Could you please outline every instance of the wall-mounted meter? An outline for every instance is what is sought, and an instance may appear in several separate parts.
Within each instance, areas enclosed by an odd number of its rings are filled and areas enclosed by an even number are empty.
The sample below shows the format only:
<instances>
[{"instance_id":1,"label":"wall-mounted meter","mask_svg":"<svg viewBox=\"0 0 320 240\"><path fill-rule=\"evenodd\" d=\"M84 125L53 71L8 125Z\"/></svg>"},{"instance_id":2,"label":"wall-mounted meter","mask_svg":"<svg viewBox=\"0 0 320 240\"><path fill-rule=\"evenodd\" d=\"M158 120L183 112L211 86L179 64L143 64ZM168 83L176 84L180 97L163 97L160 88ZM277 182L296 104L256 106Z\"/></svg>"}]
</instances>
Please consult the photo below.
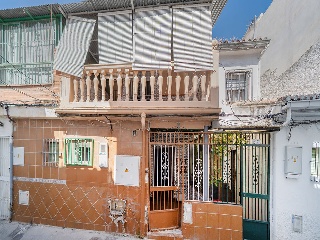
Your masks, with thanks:
<instances>
[{"instance_id":1,"label":"wall-mounted meter","mask_svg":"<svg viewBox=\"0 0 320 240\"><path fill-rule=\"evenodd\" d=\"M286 156L284 168L285 174L290 175L300 175L302 172L302 146L286 146Z\"/></svg>"}]
</instances>

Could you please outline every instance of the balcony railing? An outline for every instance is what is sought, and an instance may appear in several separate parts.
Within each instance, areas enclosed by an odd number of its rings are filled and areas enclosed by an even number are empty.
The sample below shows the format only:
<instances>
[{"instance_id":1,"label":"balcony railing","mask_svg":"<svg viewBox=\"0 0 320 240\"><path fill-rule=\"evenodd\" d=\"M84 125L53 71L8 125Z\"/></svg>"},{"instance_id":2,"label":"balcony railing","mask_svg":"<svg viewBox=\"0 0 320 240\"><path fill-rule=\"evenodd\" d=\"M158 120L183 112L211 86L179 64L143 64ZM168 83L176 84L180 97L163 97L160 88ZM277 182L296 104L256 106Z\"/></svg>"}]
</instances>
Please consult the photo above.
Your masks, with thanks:
<instances>
[{"instance_id":1,"label":"balcony railing","mask_svg":"<svg viewBox=\"0 0 320 240\"><path fill-rule=\"evenodd\" d=\"M124 108L141 109L146 108L150 109L155 108L191 108L189 107L204 108L209 107L213 108L210 102L211 71L197 72L193 73L189 72L175 73L170 70L158 70L140 71L132 70L131 65L116 65L112 66L92 65L86 65L82 78L74 78L72 77L64 78L62 85L63 99L61 103L61 109L78 108L99 108L110 109L115 108L119 109Z\"/></svg>"}]
</instances>

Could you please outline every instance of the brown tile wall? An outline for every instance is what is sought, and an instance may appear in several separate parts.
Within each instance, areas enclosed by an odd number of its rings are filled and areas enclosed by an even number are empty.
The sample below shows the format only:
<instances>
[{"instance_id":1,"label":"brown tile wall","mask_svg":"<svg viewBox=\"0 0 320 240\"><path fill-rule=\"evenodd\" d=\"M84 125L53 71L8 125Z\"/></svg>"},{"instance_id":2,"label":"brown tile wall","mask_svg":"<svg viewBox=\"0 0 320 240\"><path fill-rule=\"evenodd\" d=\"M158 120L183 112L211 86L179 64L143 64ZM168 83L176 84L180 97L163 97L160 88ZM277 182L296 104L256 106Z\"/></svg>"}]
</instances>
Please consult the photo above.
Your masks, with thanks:
<instances>
[{"instance_id":1,"label":"brown tile wall","mask_svg":"<svg viewBox=\"0 0 320 240\"><path fill-rule=\"evenodd\" d=\"M182 223L182 232L184 239L190 239L205 240L209 239L222 240L242 240L242 206L236 205L223 204L207 203L197 203L192 203L192 215L193 223L191 224Z\"/></svg>"},{"instance_id":2,"label":"brown tile wall","mask_svg":"<svg viewBox=\"0 0 320 240\"><path fill-rule=\"evenodd\" d=\"M14 181L13 212L13 220L38 223L66 227L100 230L111 232L122 232L121 223L118 227L110 220L107 200L112 199L125 199L127 203L127 212L125 228L125 233L140 235L140 210L144 211L144 206L141 206L141 187L133 187L114 185L113 174L114 155L142 155L142 132L138 130L136 136L132 136L132 131L141 128L141 122L114 122L111 128L108 122L98 121L43 120L33 120L21 119L16 121L14 136L14 147L24 147L24 166L13 166L14 177L36 178L65 180L67 184L58 184L38 182ZM42 139L47 138L62 138L74 135L93 138L95 142L94 151L94 167L84 167L64 166L62 153L59 167L42 166ZM98 145L99 141L107 141L109 145L109 168L98 168ZM30 191L29 206L19 205L19 190Z\"/></svg>"}]
</instances>

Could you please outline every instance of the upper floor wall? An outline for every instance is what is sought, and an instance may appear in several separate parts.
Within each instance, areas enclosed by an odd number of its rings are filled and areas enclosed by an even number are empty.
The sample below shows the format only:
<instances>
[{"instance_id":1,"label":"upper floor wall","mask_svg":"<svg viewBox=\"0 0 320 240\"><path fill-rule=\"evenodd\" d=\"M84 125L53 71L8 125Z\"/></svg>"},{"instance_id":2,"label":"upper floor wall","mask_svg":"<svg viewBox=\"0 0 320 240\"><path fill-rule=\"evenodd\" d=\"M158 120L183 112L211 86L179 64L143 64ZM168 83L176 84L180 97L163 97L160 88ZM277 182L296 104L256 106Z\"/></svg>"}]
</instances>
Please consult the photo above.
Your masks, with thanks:
<instances>
[{"instance_id":1,"label":"upper floor wall","mask_svg":"<svg viewBox=\"0 0 320 240\"><path fill-rule=\"evenodd\" d=\"M272 76L266 74L266 79L271 79L272 84L265 84L266 88L273 85L277 81L282 81L281 79L275 80L292 67L302 56L308 52L311 47L320 41L320 29L318 25L320 18L318 11L320 7L320 2L316 0L311 0L306 3L301 1L279 0L273 0L267 11L253 24L251 26L245 35L245 39L262 38L266 37L271 39L269 46L261 58L261 74L272 73ZM266 89L266 95L262 94L264 98L269 98L268 94L277 89L272 89L270 92ZM278 97L286 93L284 92L272 96L274 97ZM294 87L294 84L287 82L284 86L288 84ZM294 81L301 81L301 78ZM309 59L313 61L317 59Z\"/></svg>"},{"instance_id":2,"label":"upper floor wall","mask_svg":"<svg viewBox=\"0 0 320 240\"><path fill-rule=\"evenodd\" d=\"M235 103L249 101L260 100L260 60L262 52L267 46L270 41L266 39L264 40L260 40L220 43L218 47L220 52L219 57L219 105L222 109L223 112L231 112L230 106Z\"/></svg>"}]
</instances>

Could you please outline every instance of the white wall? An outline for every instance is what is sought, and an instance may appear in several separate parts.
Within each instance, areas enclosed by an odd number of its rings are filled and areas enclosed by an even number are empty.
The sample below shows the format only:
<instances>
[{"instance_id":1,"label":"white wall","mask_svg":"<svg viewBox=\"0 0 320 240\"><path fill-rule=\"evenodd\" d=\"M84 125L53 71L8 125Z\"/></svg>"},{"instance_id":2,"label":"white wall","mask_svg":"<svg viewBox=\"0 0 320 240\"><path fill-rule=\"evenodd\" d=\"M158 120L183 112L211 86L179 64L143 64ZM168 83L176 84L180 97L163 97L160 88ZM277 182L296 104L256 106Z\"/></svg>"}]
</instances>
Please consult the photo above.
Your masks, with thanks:
<instances>
[{"instance_id":1,"label":"white wall","mask_svg":"<svg viewBox=\"0 0 320 240\"><path fill-rule=\"evenodd\" d=\"M310 165L312 145L313 141L320 141L320 124L316 125L302 125L298 127L292 128L291 133L288 127L284 127L278 132L273 133L272 137L271 154L271 200L270 204L271 208L271 239L284 240L299 240L320 239L320 190L320 183L310 182ZM293 145L302 146L302 173L298 179L287 179L284 173L285 145ZM303 219L302 233L293 232L292 227L292 215L302 215Z\"/></svg>"},{"instance_id":2,"label":"white wall","mask_svg":"<svg viewBox=\"0 0 320 240\"><path fill-rule=\"evenodd\" d=\"M320 0L314 0L300 1L296 0L273 0L270 6L265 13L256 24L255 30L252 26L245 36L245 39L260 38L266 38L271 39L270 45L264 54L261 59L261 73L264 74L267 70L276 71L276 75L278 76L288 69L294 63L313 45L320 40L320 26L319 28L320 16L319 12L320 6Z\"/></svg>"},{"instance_id":3,"label":"white wall","mask_svg":"<svg viewBox=\"0 0 320 240\"><path fill-rule=\"evenodd\" d=\"M1 121L4 125L1 127L0 125L0 137L5 137L12 136L13 131L12 130L12 122L11 124L6 116L1 116L0 114L0 123Z\"/></svg>"}]
</instances>

